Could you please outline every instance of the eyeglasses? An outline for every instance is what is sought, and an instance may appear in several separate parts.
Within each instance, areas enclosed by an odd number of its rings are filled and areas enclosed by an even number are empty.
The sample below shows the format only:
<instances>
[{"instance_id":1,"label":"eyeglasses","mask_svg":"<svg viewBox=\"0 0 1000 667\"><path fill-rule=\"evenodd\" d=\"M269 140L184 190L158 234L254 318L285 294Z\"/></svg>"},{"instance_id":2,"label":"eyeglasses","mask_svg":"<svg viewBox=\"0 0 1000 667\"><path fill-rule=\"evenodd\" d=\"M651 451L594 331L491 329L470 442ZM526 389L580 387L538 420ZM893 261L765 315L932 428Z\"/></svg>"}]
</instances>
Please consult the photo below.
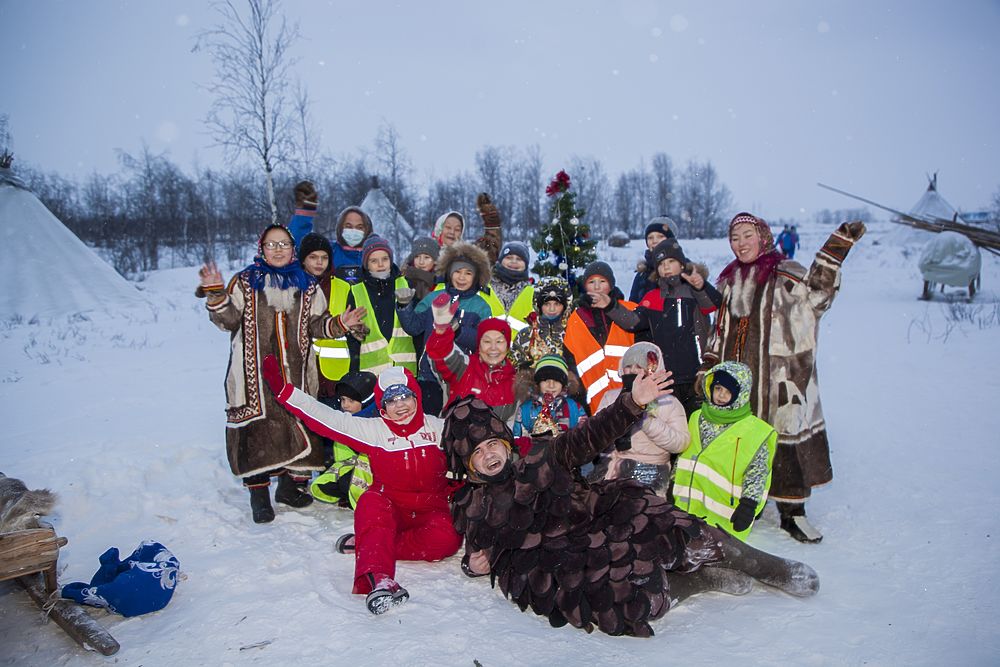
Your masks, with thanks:
<instances>
[{"instance_id":1,"label":"eyeglasses","mask_svg":"<svg viewBox=\"0 0 1000 667\"><path fill-rule=\"evenodd\" d=\"M415 399L415 397L412 393L408 393L399 395L386 399L382 405L387 406L400 403L411 399Z\"/></svg>"},{"instance_id":2,"label":"eyeglasses","mask_svg":"<svg viewBox=\"0 0 1000 667\"><path fill-rule=\"evenodd\" d=\"M263 247L267 249L272 250L279 248L284 249L288 249L292 247L293 243L289 241L269 241L263 243Z\"/></svg>"}]
</instances>

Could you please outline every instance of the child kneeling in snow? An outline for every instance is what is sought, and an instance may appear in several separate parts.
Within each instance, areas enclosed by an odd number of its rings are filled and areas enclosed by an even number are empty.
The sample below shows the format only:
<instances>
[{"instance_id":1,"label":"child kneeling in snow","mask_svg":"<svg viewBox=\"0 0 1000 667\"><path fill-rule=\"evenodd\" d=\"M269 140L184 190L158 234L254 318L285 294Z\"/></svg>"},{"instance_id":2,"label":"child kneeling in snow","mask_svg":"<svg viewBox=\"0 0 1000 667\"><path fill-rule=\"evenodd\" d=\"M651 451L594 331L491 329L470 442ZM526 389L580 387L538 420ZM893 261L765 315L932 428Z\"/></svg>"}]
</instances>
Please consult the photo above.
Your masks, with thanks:
<instances>
[{"instance_id":1,"label":"child kneeling in snow","mask_svg":"<svg viewBox=\"0 0 1000 667\"><path fill-rule=\"evenodd\" d=\"M712 368L704 377L704 395L708 397L700 410L694 412L689 421L691 444L679 457L676 464L673 493L677 506L745 541L757 516L763 509L771 479L772 465L776 449L777 435L771 426L752 414L750 402L752 374L748 365L728 360Z\"/></svg>"},{"instance_id":2,"label":"child kneeling in snow","mask_svg":"<svg viewBox=\"0 0 1000 667\"><path fill-rule=\"evenodd\" d=\"M462 541L452 525L448 501L447 463L440 445L443 420L423 413L419 386L410 372L400 367L391 367L380 374L375 390L375 400L380 410L380 419L358 419L330 408L283 380L277 360L270 355L264 362L264 377L279 403L315 432L344 443L369 457L374 483L359 499L355 513L355 534L346 534L337 540L337 551L355 554L354 594L367 594L366 604L371 613L380 614L406 601L410 594L394 580L396 560L440 560L456 553Z\"/></svg>"},{"instance_id":3,"label":"child kneeling in snow","mask_svg":"<svg viewBox=\"0 0 1000 667\"><path fill-rule=\"evenodd\" d=\"M313 480L310 486L311 495L318 500L329 503L336 503L341 507L355 509L362 493L369 488L372 482L371 466L367 456L356 452L345 444L324 439L331 447L327 469ZM377 380L375 374L365 371L353 371L344 375L335 385L336 407L358 418L378 418L375 401L374 391ZM330 405L327 401L320 400L325 404Z\"/></svg>"}]
</instances>

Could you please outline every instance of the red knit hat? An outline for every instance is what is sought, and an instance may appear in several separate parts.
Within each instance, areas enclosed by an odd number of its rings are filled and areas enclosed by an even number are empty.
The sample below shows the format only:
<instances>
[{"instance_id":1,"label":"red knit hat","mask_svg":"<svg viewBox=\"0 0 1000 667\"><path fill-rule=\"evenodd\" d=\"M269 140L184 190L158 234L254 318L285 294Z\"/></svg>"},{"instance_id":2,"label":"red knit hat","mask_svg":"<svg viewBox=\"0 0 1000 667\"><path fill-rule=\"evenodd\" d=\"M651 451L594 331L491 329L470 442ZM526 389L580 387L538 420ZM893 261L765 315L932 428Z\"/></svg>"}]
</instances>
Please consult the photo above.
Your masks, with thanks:
<instances>
[{"instance_id":1,"label":"red knit hat","mask_svg":"<svg viewBox=\"0 0 1000 667\"><path fill-rule=\"evenodd\" d=\"M480 322L477 329L477 337L476 344L478 349L484 334L489 331L499 331L504 335L509 348L512 337L512 331L510 326L505 320L498 318L488 318Z\"/></svg>"}]
</instances>

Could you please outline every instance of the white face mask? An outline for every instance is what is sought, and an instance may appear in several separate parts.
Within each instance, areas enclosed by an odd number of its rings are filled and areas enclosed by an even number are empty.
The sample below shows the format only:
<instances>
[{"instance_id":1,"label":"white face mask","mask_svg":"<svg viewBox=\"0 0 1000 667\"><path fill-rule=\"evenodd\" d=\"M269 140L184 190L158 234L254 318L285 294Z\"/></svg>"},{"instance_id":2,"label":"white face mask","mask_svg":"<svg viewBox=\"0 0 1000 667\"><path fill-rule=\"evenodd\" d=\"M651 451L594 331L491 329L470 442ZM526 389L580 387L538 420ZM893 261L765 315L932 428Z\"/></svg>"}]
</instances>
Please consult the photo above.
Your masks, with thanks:
<instances>
[{"instance_id":1,"label":"white face mask","mask_svg":"<svg viewBox=\"0 0 1000 667\"><path fill-rule=\"evenodd\" d=\"M364 239L365 234L364 230L352 229L343 229L341 234L347 244L353 247L359 246Z\"/></svg>"}]
</instances>

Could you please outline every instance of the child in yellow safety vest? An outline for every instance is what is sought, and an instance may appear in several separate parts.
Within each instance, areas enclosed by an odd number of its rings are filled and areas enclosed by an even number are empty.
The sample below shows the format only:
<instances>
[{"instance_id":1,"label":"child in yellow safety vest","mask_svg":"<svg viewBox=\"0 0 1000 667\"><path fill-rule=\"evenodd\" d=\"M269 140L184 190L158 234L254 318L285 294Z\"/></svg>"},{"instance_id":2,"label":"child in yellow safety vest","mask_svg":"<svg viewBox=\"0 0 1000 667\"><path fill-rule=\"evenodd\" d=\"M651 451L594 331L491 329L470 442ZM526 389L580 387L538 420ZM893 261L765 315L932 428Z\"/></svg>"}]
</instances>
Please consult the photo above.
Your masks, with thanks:
<instances>
[{"instance_id":1,"label":"child in yellow safety vest","mask_svg":"<svg viewBox=\"0 0 1000 667\"><path fill-rule=\"evenodd\" d=\"M313 497L324 502L335 503L342 507L354 509L361 495L373 481L369 460L366 455L357 453L344 444L324 439L326 444L331 442L332 446L327 469L312 481L310 491ZM336 393L339 409L358 418L371 418L379 416L374 399L374 390L377 379L374 374L363 371L347 373L336 385Z\"/></svg>"},{"instance_id":2,"label":"child in yellow safety vest","mask_svg":"<svg viewBox=\"0 0 1000 667\"><path fill-rule=\"evenodd\" d=\"M706 398L701 409L694 412L688 422L692 442L679 456L675 466L673 494L677 506L723 529L744 541L766 502L778 436L771 426L752 414L750 399L752 372L748 366L739 362L727 361L714 367L705 375L703 388Z\"/></svg>"}]
</instances>

